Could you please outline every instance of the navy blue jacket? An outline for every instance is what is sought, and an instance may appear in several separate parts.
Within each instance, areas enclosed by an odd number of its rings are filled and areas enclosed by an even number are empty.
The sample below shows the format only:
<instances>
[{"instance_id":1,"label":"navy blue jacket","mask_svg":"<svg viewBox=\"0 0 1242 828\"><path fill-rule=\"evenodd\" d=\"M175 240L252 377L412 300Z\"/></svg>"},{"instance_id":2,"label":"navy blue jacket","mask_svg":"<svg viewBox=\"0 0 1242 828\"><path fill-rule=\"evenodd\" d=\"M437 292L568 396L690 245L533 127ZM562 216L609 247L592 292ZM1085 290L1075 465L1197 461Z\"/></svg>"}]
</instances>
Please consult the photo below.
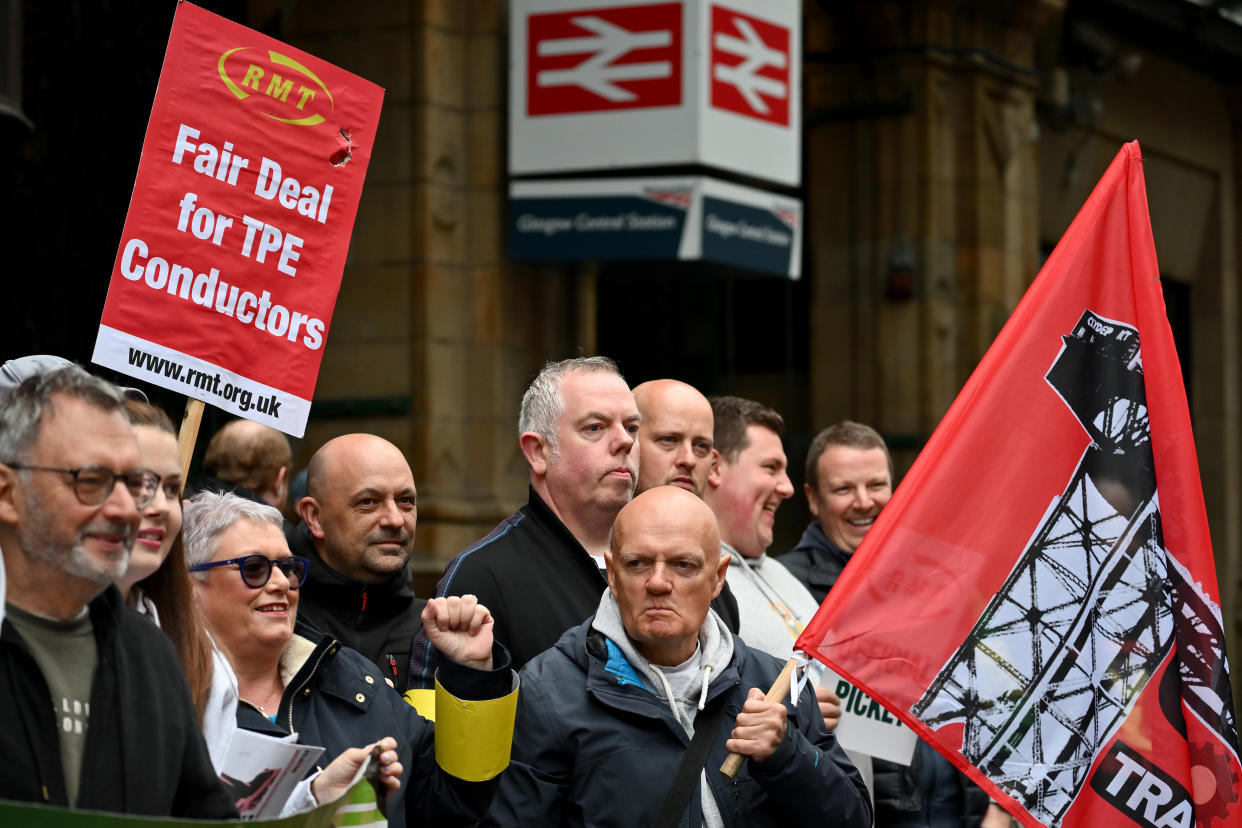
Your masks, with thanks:
<instances>
[{"instance_id":1,"label":"navy blue jacket","mask_svg":"<svg viewBox=\"0 0 1242 828\"><path fill-rule=\"evenodd\" d=\"M313 652L286 686L274 724L257 709L244 701L238 705L238 724L243 728L280 737L296 731L301 744L324 746L321 767L348 748L364 746L389 735L398 741L398 757L404 768L401 790L387 801L390 826L451 826L475 824L487 809L497 785L497 778L484 782L467 782L448 775L435 762L434 725L420 716L402 697L385 683L378 667L365 657L299 619L294 632L316 644ZM497 698L512 691L508 654L499 646L492 655L497 668L490 672L473 670L443 659L439 676L444 687L460 699Z\"/></svg>"},{"instance_id":2,"label":"navy blue jacket","mask_svg":"<svg viewBox=\"0 0 1242 828\"><path fill-rule=\"evenodd\" d=\"M610 672L606 637L589 627L593 618L565 633L555 645L523 668L511 763L484 826L579 826L633 828L651 823L690 740L666 703L621 671ZM716 771L728 756L725 744L750 687L769 688L783 667L776 658L749 648L734 635L734 659L710 685L705 711L722 704L726 710L706 763L707 777L726 826L832 826L836 828L870 828L872 814L868 794L860 775L824 727L811 688L805 688L796 708L787 703L789 726L786 739L765 762L746 761L734 782ZM703 824L698 786L679 824L696 828Z\"/></svg>"},{"instance_id":3,"label":"navy blue jacket","mask_svg":"<svg viewBox=\"0 0 1242 828\"><path fill-rule=\"evenodd\" d=\"M805 585L817 602L821 604L851 558L851 553L842 549L828 539L819 522L815 520L809 523L797 546L777 559L800 581Z\"/></svg>"}]
</instances>

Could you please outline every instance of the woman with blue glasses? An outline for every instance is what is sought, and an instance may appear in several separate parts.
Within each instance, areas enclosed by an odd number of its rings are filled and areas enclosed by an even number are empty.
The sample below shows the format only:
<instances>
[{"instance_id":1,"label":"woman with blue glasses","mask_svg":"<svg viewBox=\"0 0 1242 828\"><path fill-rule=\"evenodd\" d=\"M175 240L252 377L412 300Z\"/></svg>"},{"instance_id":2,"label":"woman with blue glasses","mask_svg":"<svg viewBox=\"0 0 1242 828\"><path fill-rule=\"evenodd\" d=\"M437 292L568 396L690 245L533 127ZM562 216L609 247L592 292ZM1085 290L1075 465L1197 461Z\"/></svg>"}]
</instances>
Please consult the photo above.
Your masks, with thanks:
<instances>
[{"instance_id":1,"label":"woman with blue glasses","mask_svg":"<svg viewBox=\"0 0 1242 828\"><path fill-rule=\"evenodd\" d=\"M328 756L387 737L395 737L402 776L400 790L388 803L389 824L472 825L483 816L496 789L499 773L507 766L517 692L508 652L493 643L491 614L471 596L432 599L423 613L423 623L442 658L437 678L436 726L421 717L385 680L374 662L297 618L299 592L306 575L307 560L291 555L283 533L283 519L275 508L232 495L203 492L186 503L183 531L186 560L194 580L195 599L215 638L228 654L238 678L239 703L237 717L239 727L280 737L296 733L302 743L324 747ZM437 750L436 729L447 737Z\"/></svg>"}]
</instances>

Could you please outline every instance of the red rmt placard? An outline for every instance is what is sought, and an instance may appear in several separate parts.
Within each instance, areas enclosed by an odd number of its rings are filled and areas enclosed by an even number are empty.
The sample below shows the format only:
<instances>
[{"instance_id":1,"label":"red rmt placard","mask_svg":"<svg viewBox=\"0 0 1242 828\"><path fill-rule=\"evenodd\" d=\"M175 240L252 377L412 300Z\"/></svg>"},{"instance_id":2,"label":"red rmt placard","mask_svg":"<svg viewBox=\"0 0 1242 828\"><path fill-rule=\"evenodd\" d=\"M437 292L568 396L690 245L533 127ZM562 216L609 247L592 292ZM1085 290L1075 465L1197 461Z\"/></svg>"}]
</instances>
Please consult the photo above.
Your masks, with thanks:
<instances>
[{"instance_id":1,"label":"red rmt placard","mask_svg":"<svg viewBox=\"0 0 1242 828\"><path fill-rule=\"evenodd\" d=\"M304 431L382 105L382 88L301 51L183 1L177 8L93 356L96 363L201 400L299 437Z\"/></svg>"}]
</instances>

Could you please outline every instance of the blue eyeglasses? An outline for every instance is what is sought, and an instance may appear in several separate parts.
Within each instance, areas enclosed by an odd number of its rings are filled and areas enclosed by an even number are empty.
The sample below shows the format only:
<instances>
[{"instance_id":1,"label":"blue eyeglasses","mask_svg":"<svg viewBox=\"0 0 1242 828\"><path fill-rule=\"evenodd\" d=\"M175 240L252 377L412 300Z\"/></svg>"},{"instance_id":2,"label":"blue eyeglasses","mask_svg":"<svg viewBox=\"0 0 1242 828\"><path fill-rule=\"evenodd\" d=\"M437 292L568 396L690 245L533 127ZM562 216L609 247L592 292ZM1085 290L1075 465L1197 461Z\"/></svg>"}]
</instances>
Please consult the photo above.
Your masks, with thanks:
<instances>
[{"instance_id":1,"label":"blue eyeglasses","mask_svg":"<svg viewBox=\"0 0 1242 828\"><path fill-rule=\"evenodd\" d=\"M278 568L289 582L289 590L297 590L304 579L310 560L301 557L291 556L278 559L270 559L260 554L253 554L243 557L200 564L189 568L190 573L228 565L237 565L241 580L248 586L255 589L263 588L270 579L272 568Z\"/></svg>"}]
</instances>

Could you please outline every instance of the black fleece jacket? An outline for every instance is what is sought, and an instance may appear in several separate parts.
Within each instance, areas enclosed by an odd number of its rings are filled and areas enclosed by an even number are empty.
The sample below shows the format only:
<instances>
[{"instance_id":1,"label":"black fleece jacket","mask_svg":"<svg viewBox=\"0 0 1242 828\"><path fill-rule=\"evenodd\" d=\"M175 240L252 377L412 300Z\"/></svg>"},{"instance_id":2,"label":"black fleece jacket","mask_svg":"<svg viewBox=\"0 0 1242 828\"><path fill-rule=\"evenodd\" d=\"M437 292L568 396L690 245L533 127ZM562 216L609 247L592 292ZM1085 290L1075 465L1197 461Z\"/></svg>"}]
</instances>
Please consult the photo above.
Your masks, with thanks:
<instances>
[{"instance_id":1,"label":"black fleece jacket","mask_svg":"<svg viewBox=\"0 0 1242 828\"><path fill-rule=\"evenodd\" d=\"M90 714L77 803L67 801L54 709L45 679L20 634L7 620L0 631L0 769L0 799L41 803L126 814L216 819L237 818L236 809L212 767L182 669L170 641L158 627L124 605L117 588L110 586L88 606L97 646L97 660L91 685Z\"/></svg>"},{"instance_id":2,"label":"black fleece jacket","mask_svg":"<svg viewBox=\"0 0 1242 828\"><path fill-rule=\"evenodd\" d=\"M306 583L300 589L298 614L300 618L371 660L399 691L406 690L411 644L422 628L421 613L427 602L415 596L409 585L410 575L407 565L391 580L381 584L364 584L339 573L324 562L315 549L309 527L304 523L286 529L287 540L294 555L305 557L311 561Z\"/></svg>"}]
</instances>

